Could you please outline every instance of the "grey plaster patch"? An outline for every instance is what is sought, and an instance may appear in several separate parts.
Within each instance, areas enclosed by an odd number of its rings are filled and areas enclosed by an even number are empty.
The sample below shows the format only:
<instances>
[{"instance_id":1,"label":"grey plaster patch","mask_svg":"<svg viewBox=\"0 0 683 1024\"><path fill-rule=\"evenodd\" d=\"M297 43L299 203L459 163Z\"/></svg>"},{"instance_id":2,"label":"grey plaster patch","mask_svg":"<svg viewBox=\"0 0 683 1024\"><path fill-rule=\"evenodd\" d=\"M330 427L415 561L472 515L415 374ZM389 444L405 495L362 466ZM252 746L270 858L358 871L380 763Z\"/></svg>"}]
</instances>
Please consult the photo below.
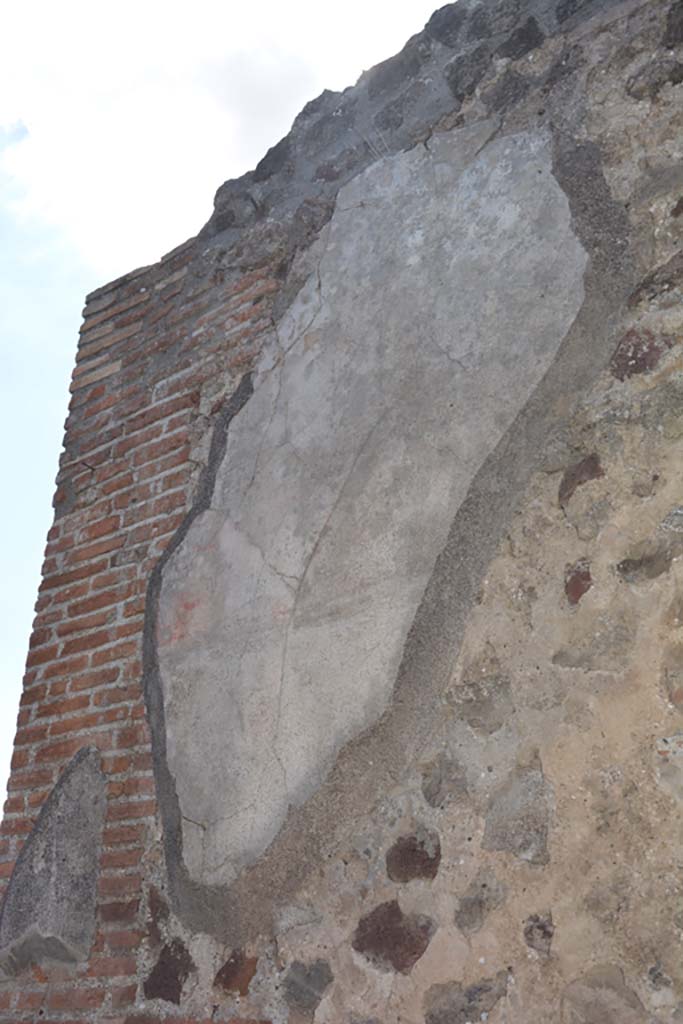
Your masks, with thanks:
<instances>
[{"instance_id":1,"label":"grey plaster patch","mask_svg":"<svg viewBox=\"0 0 683 1024\"><path fill-rule=\"evenodd\" d=\"M481 929L489 913L503 904L506 894L506 889L491 870L484 868L478 872L460 899L455 912L454 920L459 929L466 934L475 933Z\"/></svg>"},{"instance_id":2,"label":"grey plaster patch","mask_svg":"<svg viewBox=\"0 0 683 1024\"><path fill-rule=\"evenodd\" d=\"M506 781L493 795L487 812L483 842L483 849L509 852L522 860L541 865L549 863L548 843L551 811L551 789L543 774L540 759L536 758L531 764L515 768Z\"/></svg>"},{"instance_id":3,"label":"grey plaster patch","mask_svg":"<svg viewBox=\"0 0 683 1024\"><path fill-rule=\"evenodd\" d=\"M304 1011L314 1011L320 1002L325 991L333 981L333 975L328 962L321 958L310 964L295 961L288 970L283 983L285 998L289 1005Z\"/></svg>"},{"instance_id":4,"label":"grey plaster patch","mask_svg":"<svg viewBox=\"0 0 683 1024\"><path fill-rule=\"evenodd\" d=\"M421 772L422 779L421 790L425 800L431 806L435 808L441 808L454 801L466 797L468 792L467 775L465 766L441 751L434 760L422 765Z\"/></svg>"},{"instance_id":5,"label":"grey plaster patch","mask_svg":"<svg viewBox=\"0 0 683 1024\"><path fill-rule=\"evenodd\" d=\"M184 860L191 877L206 884L229 882L272 842L291 805L301 805L323 781L341 747L379 719L390 699L410 626L449 526L474 476L544 376L582 303L586 253L573 232L568 204L552 173L550 142L545 134L524 133L486 144L493 126L482 124L436 137L429 145L379 162L340 191L317 274L311 276L279 328L278 348L261 367L252 398L232 424L210 507L199 513L164 568L157 633L166 729L166 759L180 805ZM544 300L530 307L530 290Z\"/></svg>"},{"instance_id":6,"label":"grey plaster patch","mask_svg":"<svg viewBox=\"0 0 683 1024\"><path fill-rule=\"evenodd\" d=\"M0 972L14 975L30 964L48 960L76 962L87 959L95 933L96 894L102 829L106 804L105 785L98 750L83 747L74 757L62 774L41 811L16 863L0 912Z\"/></svg>"},{"instance_id":7,"label":"grey plaster patch","mask_svg":"<svg viewBox=\"0 0 683 1024\"><path fill-rule=\"evenodd\" d=\"M508 976L506 970L501 970L492 978L483 978L472 985L465 987L460 982L454 982L432 986L428 991L425 998L425 1024L471 1024L475 1021L486 1020L490 1012L506 994L508 985Z\"/></svg>"},{"instance_id":8,"label":"grey plaster patch","mask_svg":"<svg viewBox=\"0 0 683 1024\"><path fill-rule=\"evenodd\" d=\"M452 690L452 699L458 713L476 733L491 734L498 732L514 713L510 681L505 675L495 654L487 651L484 655L467 666L459 685Z\"/></svg>"},{"instance_id":9,"label":"grey plaster patch","mask_svg":"<svg viewBox=\"0 0 683 1024\"><path fill-rule=\"evenodd\" d=\"M566 987L562 999L562 1024L625 1024L645 1024L650 1019L635 992L626 985L622 970L614 964L595 968Z\"/></svg>"}]
</instances>

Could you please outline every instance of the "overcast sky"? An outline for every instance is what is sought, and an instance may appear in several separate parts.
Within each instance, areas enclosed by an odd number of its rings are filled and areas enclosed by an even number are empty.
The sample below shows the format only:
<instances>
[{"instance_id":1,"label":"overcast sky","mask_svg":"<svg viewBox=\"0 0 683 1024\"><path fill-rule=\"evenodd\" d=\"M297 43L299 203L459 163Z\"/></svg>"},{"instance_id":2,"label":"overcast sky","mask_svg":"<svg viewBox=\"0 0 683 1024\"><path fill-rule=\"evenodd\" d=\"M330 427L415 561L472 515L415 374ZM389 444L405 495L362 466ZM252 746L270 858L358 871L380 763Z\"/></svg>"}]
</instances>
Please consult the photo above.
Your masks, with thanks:
<instances>
[{"instance_id":1,"label":"overcast sky","mask_svg":"<svg viewBox=\"0 0 683 1024\"><path fill-rule=\"evenodd\" d=\"M121 0L115 5L93 4L91 0L23 0L3 8L3 55L0 67L0 429L5 497L0 509L0 774L7 777L22 677L51 506L83 300L86 292L136 267L151 262L198 231L210 215L214 191L225 180L249 170L288 129L300 108L326 88L341 89L353 83L362 71L398 51L409 36L420 30L436 6L435 0L264 0L250 4L235 0L164 0Z\"/></svg>"}]
</instances>

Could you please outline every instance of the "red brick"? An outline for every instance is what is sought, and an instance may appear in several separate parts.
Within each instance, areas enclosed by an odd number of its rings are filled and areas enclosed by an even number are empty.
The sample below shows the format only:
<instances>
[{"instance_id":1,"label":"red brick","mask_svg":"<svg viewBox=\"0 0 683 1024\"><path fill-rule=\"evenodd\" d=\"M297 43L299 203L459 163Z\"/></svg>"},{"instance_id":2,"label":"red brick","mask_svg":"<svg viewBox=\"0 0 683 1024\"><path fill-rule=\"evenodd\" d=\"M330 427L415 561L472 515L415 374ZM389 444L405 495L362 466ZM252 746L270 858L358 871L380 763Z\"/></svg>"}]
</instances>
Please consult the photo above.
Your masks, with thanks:
<instances>
[{"instance_id":1,"label":"red brick","mask_svg":"<svg viewBox=\"0 0 683 1024\"><path fill-rule=\"evenodd\" d=\"M62 623L57 628L57 633L59 637L67 636L73 633L96 629L107 624L112 618L114 613L113 610L104 610L92 614L68 619Z\"/></svg>"},{"instance_id":2,"label":"red brick","mask_svg":"<svg viewBox=\"0 0 683 1024\"><path fill-rule=\"evenodd\" d=\"M7 787L11 791L19 789L32 789L47 785L51 785L54 781L54 775L52 770L48 768L34 769L26 771L13 770Z\"/></svg>"},{"instance_id":3,"label":"red brick","mask_svg":"<svg viewBox=\"0 0 683 1024\"><path fill-rule=\"evenodd\" d=\"M47 692L47 686L42 684L23 691L20 701L20 706L29 706L40 702L44 699Z\"/></svg>"},{"instance_id":4,"label":"red brick","mask_svg":"<svg viewBox=\"0 0 683 1024\"><path fill-rule=\"evenodd\" d=\"M163 430L163 424L155 424L146 429L122 438L114 447L112 455L114 459L118 459L128 455L132 451L158 439L161 435Z\"/></svg>"},{"instance_id":5,"label":"red brick","mask_svg":"<svg viewBox=\"0 0 683 1024\"><path fill-rule=\"evenodd\" d=\"M90 696L86 694L43 703L37 710L38 717L57 716L62 716L87 708L90 702Z\"/></svg>"},{"instance_id":6,"label":"red brick","mask_svg":"<svg viewBox=\"0 0 683 1024\"><path fill-rule=\"evenodd\" d=\"M21 818L9 818L5 817L0 825L3 835L10 835L14 836L21 835L26 835L31 831L33 824L32 819L23 817Z\"/></svg>"},{"instance_id":7,"label":"red brick","mask_svg":"<svg viewBox=\"0 0 683 1024\"><path fill-rule=\"evenodd\" d=\"M46 668L43 674L45 679L71 675L82 671L88 667L89 659L87 655L68 659L62 658L55 664Z\"/></svg>"},{"instance_id":8,"label":"red brick","mask_svg":"<svg viewBox=\"0 0 683 1024\"><path fill-rule=\"evenodd\" d=\"M142 849L138 848L131 848L105 852L101 855L100 866L104 869L124 868L135 867L140 863L143 853Z\"/></svg>"},{"instance_id":9,"label":"red brick","mask_svg":"<svg viewBox=\"0 0 683 1024\"><path fill-rule=\"evenodd\" d=\"M106 923L125 924L135 922L140 904L139 898L126 901L120 901L105 903L100 905L99 911L101 919Z\"/></svg>"},{"instance_id":10,"label":"red brick","mask_svg":"<svg viewBox=\"0 0 683 1024\"><path fill-rule=\"evenodd\" d=\"M40 808L50 794L51 790L49 789L42 790L33 790L27 797L27 804L31 811L34 812Z\"/></svg>"},{"instance_id":11,"label":"red brick","mask_svg":"<svg viewBox=\"0 0 683 1024\"><path fill-rule=\"evenodd\" d=\"M16 769L25 767L29 763L30 757L30 752L26 750L14 750L11 760L11 768L13 772Z\"/></svg>"},{"instance_id":12,"label":"red brick","mask_svg":"<svg viewBox=\"0 0 683 1024\"><path fill-rule=\"evenodd\" d=\"M19 1010L33 1010L40 1009L43 1005L45 1001L46 995L45 991L25 991L18 993L16 1007ZM3 1010L9 1007L9 1003L2 1006Z\"/></svg>"},{"instance_id":13,"label":"red brick","mask_svg":"<svg viewBox=\"0 0 683 1024\"><path fill-rule=\"evenodd\" d=\"M155 800L140 800L109 804L106 820L109 822L116 821L126 821L134 819L153 816L155 811Z\"/></svg>"},{"instance_id":14,"label":"red brick","mask_svg":"<svg viewBox=\"0 0 683 1024\"><path fill-rule=\"evenodd\" d=\"M134 796L143 795L147 796L155 792L153 776L133 776L133 777L121 780L113 781L108 784L107 791L109 797L115 799L124 796Z\"/></svg>"},{"instance_id":15,"label":"red brick","mask_svg":"<svg viewBox=\"0 0 683 1024\"><path fill-rule=\"evenodd\" d=\"M114 476L109 479L101 483L101 492L106 495L114 494L119 492L134 485L134 479L133 474L129 471L119 472Z\"/></svg>"},{"instance_id":16,"label":"red brick","mask_svg":"<svg viewBox=\"0 0 683 1024\"><path fill-rule=\"evenodd\" d=\"M60 761L65 762L73 756L79 748L89 743L96 746L100 749L111 749L113 736L108 732L97 732L89 735L76 737L55 742L39 748L36 752L35 759L38 764L48 761Z\"/></svg>"},{"instance_id":17,"label":"red brick","mask_svg":"<svg viewBox=\"0 0 683 1024\"><path fill-rule=\"evenodd\" d=\"M70 717L52 723L49 728L50 736L60 736L75 732L83 733L87 731L123 718L128 718L126 708L117 708L102 712L97 712L85 715Z\"/></svg>"},{"instance_id":18,"label":"red brick","mask_svg":"<svg viewBox=\"0 0 683 1024\"><path fill-rule=\"evenodd\" d=\"M107 568L107 560L101 560L88 565L83 565L66 572L60 573L54 573L44 577L40 585L40 591L62 587L66 584L94 575L103 571Z\"/></svg>"},{"instance_id":19,"label":"red brick","mask_svg":"<svg viewBox=\"0 0 683 1024\"><path fill-rule=\"evenodd\" d=\"M137 993L137 986L133 984L124 986L116 986L112 987L111 996L111 1004L113 1009L119 1009L128 1007L134 1004Z\"/></svg>"},{"instance_id":20,"label":"red brick","mask_svg":"<svg viewBox=\"0 0 683 1024\"><path fill-rule=\"evenodd\" d=\"M34 744L43 740L47 737L48 731L47 725L42 724L30 726L16 731L14 743L15 747Z\"/></svg>"},{"instance_id":21,"label":"red brick","mask_svg":"<svg viewBox=\"0 0 683 1024\"><path fill-rule=\"evenodd\" d=\"M70 616L79 616L92 613L105 608L115 607L122 602L134 596L138 593L135 583L127 583L121 586L101 591L69 605L66 613Z\"/></svg>"},{"instance_id":22,"label":"red brick","mask_svg":"<svg viewBox=\"0 0 683 1024\"><path fill-rule=\"evenodd\" d=\"M23 795L15 795L13 796L8 796L4 803L3 812L6 814L23 813L24 809L25 800Z\"/></svg>"},{"instance_id":23,"label":"red brick","mask_svg":"<svg viewBox=\"0 0 683 1024\"><path fill-rule=\"evenodd\" d=\"M113 661L121 660L137 653L139 646L138 641L127 641L115 645L104 650L94 652L92 656L92 664L97 667Z\"/></svg>"},{"instance_id":24,"label":"red brick","mask_svg":"<svg viewBox=\"0 0 683 1024\"><path fill-rule=\"evenodd\" d=\"M39 629L34 629L30 638L29 647L31 649L47 644L52 638L52 630L48 628L41 628Z\"/></svg>"},{"instance_id":25,"label":"red brick","mask_svg":"<svg viewBox=\"0 0 683 1024\"><path fill-rule=\"evenodd\" d=\"M55 659L58 653L59 649L57 645L30 650L26 662L27 667L30 667L43 664L47 662Z\"/></svg>"},{"instance_id":26,"label":"red brick","mask_svg":"<svg viewBox=\"0 0 683 1024\"><path fill-rule=\"evenodd\" d=\"M134 976L136 972L136 961L134 957L127 956L115 957L100 956L91 958L87 972L90 977L111 977Z\"/></svg>"},{"instance_id":27,"label":"red brick","mask_svg":"<svg viewBox=\"0 0 683 1024\"><path fill-rule=\"evenodd\" d=\"M67 656L71 654L100 647L110 642L113 638L110 630L101 630L99 631L64 642L62 649L62 655Z\"/></svg>"},{"instance_id":28,"label":"red brick","mask_svg":"<svg viewBox=\"0 0 683 1024\"><path fill-rule=\"evenodd\" d=\"M144 834L144 826L139 824L127 825L110 826L104 830L102 840L105 847L121 845L131 845L139 842Z\"/></svg>"},{"instance_id":29,"label":"red brick","mask_svg":"<svg viewBox=\"0 0 683 1024\"><path fill-rule=\"evenodd\" d=\"M106 944L110 949L115 951L134 950L138 948L144 936L140 930L134 929L124 929L126 930L108 931L106 937Z\"/></svg>"},{"instance_id":30,"label":"red brick","mask_svg":"<svg viewBox=\"0 0 683 1024\"><path fill-rule=\"evenodd\" d=\"M105 668L95 669L72 678L69 683L69 691L76 692L106 686L114 682L118 679L121 669L117 666L109 666Z\"/></svg>"},{"instance_id":31,"label":"red brick","mask_svg":"<svg viewBox=\"0 0 683 1024\"><path fill-rule=\"evenodd\" d=\"M129 749L150 742L150 733L145 723L140 725L130 726L126 728L119 730L116 743L117 749Z\"/></svg>"},{"instance_id":32,"label":"red brick","mask_svg":"<svg viewBox=\"0 0 683 1024\"><path fill-rule=\"evenodd\" d=\"M92 540L103 537L114 532L119 529L120 523L120 517L117 515L112 515L93 523L82 530L81 535L79 539Z\"/></svg>"},{"instance_id":33,"label":"red brick","mask_svg":"<svg viewBox=\"0 0 683 1024\"><path fill-rule=\"evenodd\" d=\"M94 695L93 700L94 705L100 707L105 707L137 700L140 696L140 687L134 684L130 684L126 686L119 686L111 687L100 690Z\"/></svg>"},{"instance_id":34,"label":"red brick","mask_svg":"<svg viewBox=\"0 0 683 1024\"><path fill-rule=\"evenodd\" d=\"M104 875L99 878L98 883L98 892L101 897L134 897L140 892L142 881L140 874L133 874L129 875L118 873L111 876Z\"/></svg>"},{"instance_id":35,"label":"red brick","mask_svg":"<svg viewBox=\"0 0 683 1024\"><path fill-rule=\"evenodd\" d=\"M74 984L66 988L58 990L52 989L48 992L47 999L48 1008L52 1010L87 1010L99 1008L105 1000L105 990L97 988L84 988Z\"/></svg>"},{"instance_id":36,"label":"red brick","mask_svg":"<svg viewBox=\"0 0 683 1024\"><path fill-rule=\"evenodd\" d=\"M110 537L84 546L74 550L71 555L71 561L76 562L88 561L99 556L116 550L122 546L125 542L125 537L120 535Z\"/></svg>"},{"instance_id":37,"label":"red brick","mask_svg":"<svg viewBox=\"0 0 683 1024\"><path fill-rule=\"evenodd\" d=\"M177 435L171 435L160 440L149 444L136 451L133 458L133 462L136 467L143 466L149 462L171 453L175 454L179 461L186 462L190 455L190 446L186 440L186 432L182 431Z\"/></svg>"}]
</instances>

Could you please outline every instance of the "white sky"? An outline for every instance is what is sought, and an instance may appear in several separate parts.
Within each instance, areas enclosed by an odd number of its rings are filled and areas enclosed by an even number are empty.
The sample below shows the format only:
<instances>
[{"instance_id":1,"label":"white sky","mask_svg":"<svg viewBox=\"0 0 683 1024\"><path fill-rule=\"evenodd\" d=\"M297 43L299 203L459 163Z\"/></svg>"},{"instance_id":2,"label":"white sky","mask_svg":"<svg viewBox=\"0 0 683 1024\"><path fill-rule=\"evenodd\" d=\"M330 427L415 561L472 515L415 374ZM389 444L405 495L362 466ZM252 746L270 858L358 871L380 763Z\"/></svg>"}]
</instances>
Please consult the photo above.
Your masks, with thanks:
<instances>
[{"instance_id":1,"label":"white sky","mask_svg":"<svg viewBox=\"0 0 683 1024\"><path fill-rule=\"evenodd\" d=\"M51 503L83 300L87 291L158 257L197 232L211 214L213 193L223 181L249 170L286 131L302 106L325 88L341 89L353 83L362 71L398 51L410 36L420 30L440 0L263 0L249 5L242 0L137 0L108 5L82 0L9 0L2 10L3 55L0 64L0 432L5 494L0 512L0 777L7 777L23 671L46 534L52 518Z\"/></svg>"}]
</instances>

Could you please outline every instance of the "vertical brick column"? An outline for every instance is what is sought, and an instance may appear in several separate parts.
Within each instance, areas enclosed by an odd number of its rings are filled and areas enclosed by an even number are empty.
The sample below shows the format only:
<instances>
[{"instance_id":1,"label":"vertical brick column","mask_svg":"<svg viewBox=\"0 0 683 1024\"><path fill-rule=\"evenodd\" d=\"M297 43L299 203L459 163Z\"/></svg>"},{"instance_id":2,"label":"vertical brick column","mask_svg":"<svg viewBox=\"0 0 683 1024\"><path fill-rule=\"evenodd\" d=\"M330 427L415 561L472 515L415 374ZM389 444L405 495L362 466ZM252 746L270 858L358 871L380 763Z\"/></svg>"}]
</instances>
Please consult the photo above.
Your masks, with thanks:
<instances>
[{"instance_id":1,"label":"vertical brick column","mask_svg":"<svg viewBox=\"0 0 683 1024\"><path fill-rule=\"evenodd\" d=\"M9 1020L104 1020L121 1020L139 992L138 953L144 945L145 860L154 842L156 804L149 735L142 690L142 639L147 585L151 571L190 508L209 445L213 418L253 362L271 325L271 299L278 283L270 267L243 271L222 269L193 239L154 265L126 276L88 296L71 388L72 395L54 501L55 521L49 532L23 687L7 798L0 834L0 880L4 891L18 854L57 778L74 753L87 744L100 749L108 796L99 878L96 939L89 962L74 968L37 966L0 988L0 1011Z\"/></svg>"}]
</instances>

